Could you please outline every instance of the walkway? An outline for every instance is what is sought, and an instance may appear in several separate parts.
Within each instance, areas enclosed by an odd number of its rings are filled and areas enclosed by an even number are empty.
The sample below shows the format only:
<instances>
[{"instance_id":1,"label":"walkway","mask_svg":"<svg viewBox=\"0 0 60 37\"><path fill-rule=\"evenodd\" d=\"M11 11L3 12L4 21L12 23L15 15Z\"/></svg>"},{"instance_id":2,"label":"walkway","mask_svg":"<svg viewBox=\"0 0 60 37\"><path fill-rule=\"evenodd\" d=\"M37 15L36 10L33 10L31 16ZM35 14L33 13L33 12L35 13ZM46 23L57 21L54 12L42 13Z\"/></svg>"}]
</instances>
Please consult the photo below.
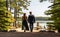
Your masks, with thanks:
<instances>
[{"instance_id":1,"label":"walkway","mask_svg":"<svg viewBox=\"0 0 60 37\"><path fill-rule=\"evenodd\" d=\"M20 28L14 28L9 30L16 30L18 32L23 32L25 31ZM33 32L39 32L41 30L35 30L34 28ZM31 31L27 31L25 32L29 32Z\"/></svg>"},{"instance_id":2,"label":"walkway","mask_svg":"<svg viewBox=\"0 0 60 37\"><path fill-rule=\"evenodd\" d=\"M60 37L60 33L56 33L48 32L0 32L0 37Z\"/></svg>"}]
</instances>

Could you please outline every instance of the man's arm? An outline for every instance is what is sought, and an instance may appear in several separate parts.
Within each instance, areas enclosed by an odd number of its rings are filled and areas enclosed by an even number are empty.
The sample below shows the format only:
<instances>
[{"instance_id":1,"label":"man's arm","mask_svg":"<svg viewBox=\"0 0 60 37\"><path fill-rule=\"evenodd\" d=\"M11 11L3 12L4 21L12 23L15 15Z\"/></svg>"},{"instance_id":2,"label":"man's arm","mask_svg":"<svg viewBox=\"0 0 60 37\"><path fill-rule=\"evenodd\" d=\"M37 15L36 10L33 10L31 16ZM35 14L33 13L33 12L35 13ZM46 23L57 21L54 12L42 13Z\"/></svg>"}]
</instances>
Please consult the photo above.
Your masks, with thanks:
<instances>
[{"instance_id":1,"label":"man's arm","mask_svg":"<svg viewBox=\"0 0 60 37\"><path fill-rule=\"evenodd\" d=\"M33 16L33 20L35 24L35 16Z\"/></svg>"}]
</instances>

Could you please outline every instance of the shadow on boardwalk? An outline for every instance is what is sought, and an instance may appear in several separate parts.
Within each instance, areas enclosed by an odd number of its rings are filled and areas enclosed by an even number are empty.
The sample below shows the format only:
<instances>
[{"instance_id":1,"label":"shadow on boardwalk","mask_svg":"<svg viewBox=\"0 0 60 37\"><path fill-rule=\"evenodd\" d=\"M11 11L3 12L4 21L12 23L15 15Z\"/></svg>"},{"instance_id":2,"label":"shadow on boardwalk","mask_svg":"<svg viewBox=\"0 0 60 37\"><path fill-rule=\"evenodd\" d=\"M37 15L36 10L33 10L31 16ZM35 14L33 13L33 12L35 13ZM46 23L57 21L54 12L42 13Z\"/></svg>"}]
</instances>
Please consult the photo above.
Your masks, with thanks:
<instances>
[{"instance_id":1,"label":"shadow on boardwalk","mask_svg":"<svg viewBox=\"0 0 60 37\"><path fill-rule=\"evenodd\" d=\"M60 37L60 33L56 33L48 32L0 32L0 37Z\"/></svg>"}]
</instances>

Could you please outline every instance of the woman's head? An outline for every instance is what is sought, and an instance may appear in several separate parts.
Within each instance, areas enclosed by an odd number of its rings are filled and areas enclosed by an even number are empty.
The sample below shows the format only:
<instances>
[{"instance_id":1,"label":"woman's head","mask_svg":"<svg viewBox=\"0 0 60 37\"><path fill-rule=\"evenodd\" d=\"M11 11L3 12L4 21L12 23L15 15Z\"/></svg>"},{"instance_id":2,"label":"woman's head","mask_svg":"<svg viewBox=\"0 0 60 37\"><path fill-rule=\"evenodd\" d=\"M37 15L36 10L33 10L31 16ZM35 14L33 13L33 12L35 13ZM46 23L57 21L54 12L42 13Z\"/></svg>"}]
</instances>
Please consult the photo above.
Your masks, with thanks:
<instances>
[{"instance_id":1,"label":"woman's head","mask_svg":"<svg viewBox=\"0 0 60 37\"><path fill-rule=\"evenodd\" d=\"M26 13L22 14L25 16L26 16Z\"/></svg>"}]
</instances>

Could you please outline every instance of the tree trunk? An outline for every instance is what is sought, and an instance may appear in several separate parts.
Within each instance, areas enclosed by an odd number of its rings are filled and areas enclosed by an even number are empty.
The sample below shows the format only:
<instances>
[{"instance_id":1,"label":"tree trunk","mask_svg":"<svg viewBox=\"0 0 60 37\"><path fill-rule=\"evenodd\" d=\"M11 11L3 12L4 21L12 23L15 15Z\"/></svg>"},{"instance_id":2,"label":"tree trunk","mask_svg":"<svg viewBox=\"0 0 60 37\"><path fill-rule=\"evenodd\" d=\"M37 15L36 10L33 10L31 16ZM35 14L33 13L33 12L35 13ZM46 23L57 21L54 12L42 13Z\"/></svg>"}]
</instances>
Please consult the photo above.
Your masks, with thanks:
<instances>
[{"instance_id":1,"label":"tree trunk","mask_svg":"<svg viewBox=\"0 0 60 37\"><path fill-rule=\"evenodd\" d=\"M58 30L59 34L60 32L60 27Z\"/></svg>"},{"instance_id":2,"label":"tree trunk","mask_svg":"<svg viewBox=\"0 0 60 37\"><path fill-rule=\"evenodd\" d=\"M15 7L14 14L15 21L13 26L16 27L17 15L17 9Z\"/></svg>"},{"instance_id":3,"label":"tree trunk","mask_svg":"<svg viewBox=\"0 0 60 37\"><path fill-rule=\"evenodd\" d=\"M8 0L6 0L6 7L8 11Z\"/></svg>"}]
</instances>

